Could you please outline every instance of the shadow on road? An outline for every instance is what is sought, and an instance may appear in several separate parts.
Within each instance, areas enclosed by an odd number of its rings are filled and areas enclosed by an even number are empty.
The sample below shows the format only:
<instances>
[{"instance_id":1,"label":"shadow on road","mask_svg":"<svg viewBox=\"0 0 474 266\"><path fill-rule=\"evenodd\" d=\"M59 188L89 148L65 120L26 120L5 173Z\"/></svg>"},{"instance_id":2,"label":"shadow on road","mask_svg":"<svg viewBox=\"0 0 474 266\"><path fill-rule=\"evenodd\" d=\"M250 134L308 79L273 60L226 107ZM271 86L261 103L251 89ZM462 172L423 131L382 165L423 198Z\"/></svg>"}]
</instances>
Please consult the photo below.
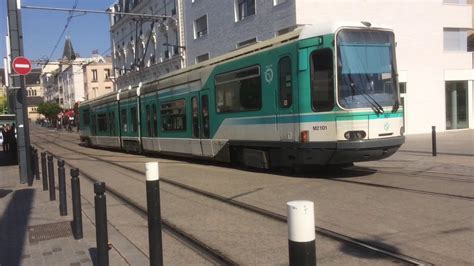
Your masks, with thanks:
<instances>
[{"instance_id":1,"label":"shadow on road","mask_svg":"<svg viewBox=\"0 0 474 266\"><path fill-rule=\"evenodd\" d=\"M344 253L355 257L371 259L381 259L386 258L392 260L393 258L386 255L380 252L374 251L364 248L355 245L350 243L345 243L340 246L340 250ZM359 239L359 241L363 242L369 245L377 248L383 250L388 251L392 253L399 254L400 250L396 247L382 242L378 240L370 239Z\"/></svg>"},{"instance_id":2,"label":"shadow on road","mask_svg":"<svg viewBox=\"0 0 474 266\"><path fill-rule=\"evenodd\" d=\"M18 165L17 154L16 152L8 152L0 151L0 168L1 166L5 166Z\"/></svg>"},{"instance_id":3,"label":"shadow on road","mask_svg":"<svg viewBox=\"0 0 474 266\"><path fill-rule=\"evenodd\" d=\"M23 252L24 242L26 238L28 222L31 211L34 194L35 193L34 189L22 189L14 192L8 204L8 206L0 218L0 265L20 265ZM3 198L2 201L7 200L7 198Z\"/></svg>"}]
</instances>

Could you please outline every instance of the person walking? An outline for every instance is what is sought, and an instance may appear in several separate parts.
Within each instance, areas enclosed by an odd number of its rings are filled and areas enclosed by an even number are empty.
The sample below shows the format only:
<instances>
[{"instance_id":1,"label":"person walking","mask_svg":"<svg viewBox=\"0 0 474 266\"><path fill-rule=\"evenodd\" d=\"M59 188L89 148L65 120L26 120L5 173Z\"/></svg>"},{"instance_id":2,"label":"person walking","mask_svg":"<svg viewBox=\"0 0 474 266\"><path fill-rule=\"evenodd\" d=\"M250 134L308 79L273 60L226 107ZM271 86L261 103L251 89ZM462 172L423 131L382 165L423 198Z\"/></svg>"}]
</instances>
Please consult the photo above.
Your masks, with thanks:
<instances>
[{"instance_id":1,"label":"person walking","mask_svg":"<svg viewBox=\"0 0 474 266\"><path fill-rule=\"evenodd\" d=\"M10 125L8 124L6 124L2 133L3 134L3 145L5 153L10 151L10 145L11 139L10 141L11 136L10 131Z\"/></svg>"},{"instance_id":2,"label":"person walking","mask_svg":"<svg viewBox=\"0 0 474 266\"><path fill-rule=\"evenodd\" d=\"M7 145L7 126L8 125L4 124L1 130L2 137L3 141L2 143L3 151L6 152L8 148Z\"/></svg>"}]
</instances>

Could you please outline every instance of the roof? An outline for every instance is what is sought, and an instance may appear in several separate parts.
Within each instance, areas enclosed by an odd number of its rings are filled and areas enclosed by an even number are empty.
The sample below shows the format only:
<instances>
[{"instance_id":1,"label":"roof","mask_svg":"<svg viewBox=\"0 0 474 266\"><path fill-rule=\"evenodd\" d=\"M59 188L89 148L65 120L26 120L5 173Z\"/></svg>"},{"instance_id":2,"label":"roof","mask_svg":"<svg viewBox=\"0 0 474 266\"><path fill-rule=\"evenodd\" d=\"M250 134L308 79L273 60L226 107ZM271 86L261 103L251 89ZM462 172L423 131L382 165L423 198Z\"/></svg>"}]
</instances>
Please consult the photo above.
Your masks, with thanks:
<instances>
[{"instance_id":1,"label":"roof","mask_svg":"<svg viewBox=\"0 0 474 266\"><path fill-rule=\"evenodd\" d=\"M35 96L31 97L27 97L27 106L37 106L41 103L43 103L43 98L40 96Z\"/></svg>"},{"instance_id":2,"label":"roof","mask_svg":"<svg viewBox=\"0 0 474 266\"><path fill-rule=\"evenodd\" d=\"M73 48L72 43L72 42L69 36L67 36L65 42L63 51L63 55L62 59L71 60L69 61L74 60L76 59L76 55Z\"/></svg>"},{"instance_id":3,"label":"roof","mask_svg":"<svg viewBox=\"0 0 474 266\"><path fill-rule=\"evenodd\" d=\"M363 27L381 29L388 29L389 27L369 22L363 21L339 21L335 22L330 22L304 26L299 37L300 40L318 36L337 32L341 28L359 28Z\"/></svg>"}]
</instances>

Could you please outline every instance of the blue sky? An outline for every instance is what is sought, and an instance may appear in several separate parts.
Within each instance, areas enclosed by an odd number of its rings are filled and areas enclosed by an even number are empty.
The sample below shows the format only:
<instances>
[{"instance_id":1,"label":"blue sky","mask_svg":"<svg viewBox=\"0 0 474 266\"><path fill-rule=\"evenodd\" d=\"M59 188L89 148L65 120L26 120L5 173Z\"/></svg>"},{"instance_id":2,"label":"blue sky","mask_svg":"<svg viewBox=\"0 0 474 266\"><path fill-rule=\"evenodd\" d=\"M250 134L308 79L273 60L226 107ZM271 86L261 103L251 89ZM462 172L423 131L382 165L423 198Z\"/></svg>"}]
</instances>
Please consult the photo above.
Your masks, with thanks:
<instances>
[{"instance_id":1,"label":"blue sky","mask_svg":"<svg viewBox=\"0 0 474 266\"><path fill-rule=\"evenodd\" d=\"M65 26L69 12L48 11L44 11L28 9L22 9L22 16L24 43L24 55L33 61L42 58L47 58L51 53L59 37ZM67 30L65 35L60 41L51 59L55 60L61 57L63 51L65 36L69 35L71 38L75 52L80 54L81 57L87 57L91 55L92 51L98 49L101 54L107 51L110 47L109 21L108 15L98 14L88 14L84 15L76 13L77 16L73 18ZM3 59L6 55L5 40L7 28L6 18L7 0L0 0L0 59L0 67L3 67ZM72 8L74 4L75 0L21 0L22 5L51 7ZM105 10L117 0L79 0L77 8L82 9ZM111 54L109 50L106 54Z\"/></svg>"}]
</instances>

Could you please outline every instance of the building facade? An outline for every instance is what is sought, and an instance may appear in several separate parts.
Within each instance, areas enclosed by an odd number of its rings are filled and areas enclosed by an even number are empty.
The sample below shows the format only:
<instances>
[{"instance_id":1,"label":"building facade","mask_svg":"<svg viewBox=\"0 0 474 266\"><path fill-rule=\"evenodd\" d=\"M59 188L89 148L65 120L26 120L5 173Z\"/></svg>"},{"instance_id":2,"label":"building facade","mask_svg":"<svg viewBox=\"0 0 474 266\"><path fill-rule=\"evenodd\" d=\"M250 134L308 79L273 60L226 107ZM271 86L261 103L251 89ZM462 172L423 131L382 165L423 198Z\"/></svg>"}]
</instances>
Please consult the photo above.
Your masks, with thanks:
<instances>
[{"instance_id":1,"label":"building facade","mask_svg":"<svg viewBox=\"0 0 474 266\"><path fill-rule=\"evenodd\" d=\"M26 75L25 78L26 89L27 97L27 101L28 119L33 122L42 117L37 111L38 106L44 101L43 96L43 88L41 85L41 80L40 78L42 73L42 69L33 69L30 74Z\"/></svg>"},{"instance_id":2,"label":"building facade","mask_svg":"<svg viewBox=\"0 0 474 266\"><path fill-rule=\"evenodd\" d=\"M114 85L112 81L112 61L110 57L108 57L99 59L94 62L87 64L83 66L84 84L84 96L85 100L89 100L108 93L112 92Z\"/></svg>"},{"instance_id":3,"label":"building facade","mask_svg":"<svg viewBox=\"0 0 474 266\"><path fill-rule=\"evenodd\" d=\"M474 100L473 87L474 73L472 52L468 52L467 40L468 33L473 27L473 11L471 1L463 0L399 1L365 0L330 1L326 0L234 0L224 1L202 0L184 1L186 52L186 63L190 65L231 51L250 44L268 39L291 30L300 25L315 24L331 21L367 21L388 26L394 30L396 36L399 77L401 86L402 100L405 110L405 127L407 133L423 133L430 132L432 126L436 126L439 131L474 127L474 115L473 106Z\"/></svg>"},{"instance_id":4,"label":"building facade","mask_svg":"<svg viewBox=\"0 0 474 266\"><path fill-rule=\"evenodd\" d=\"M139 17L127 15L113 14L110 17L111 29L110 27L111 36L114 73L117 89L124 89L130 86L136 86L141 82L151 81L163 74L182 68L185 62L184 51L185 53L182 17L183 15L182 0L159 0L155 1L141 0L120 0L109 8L111 12L123 12L139 14L155 15L159 17L149 18Z\"/></svg>"}]
</instances>

